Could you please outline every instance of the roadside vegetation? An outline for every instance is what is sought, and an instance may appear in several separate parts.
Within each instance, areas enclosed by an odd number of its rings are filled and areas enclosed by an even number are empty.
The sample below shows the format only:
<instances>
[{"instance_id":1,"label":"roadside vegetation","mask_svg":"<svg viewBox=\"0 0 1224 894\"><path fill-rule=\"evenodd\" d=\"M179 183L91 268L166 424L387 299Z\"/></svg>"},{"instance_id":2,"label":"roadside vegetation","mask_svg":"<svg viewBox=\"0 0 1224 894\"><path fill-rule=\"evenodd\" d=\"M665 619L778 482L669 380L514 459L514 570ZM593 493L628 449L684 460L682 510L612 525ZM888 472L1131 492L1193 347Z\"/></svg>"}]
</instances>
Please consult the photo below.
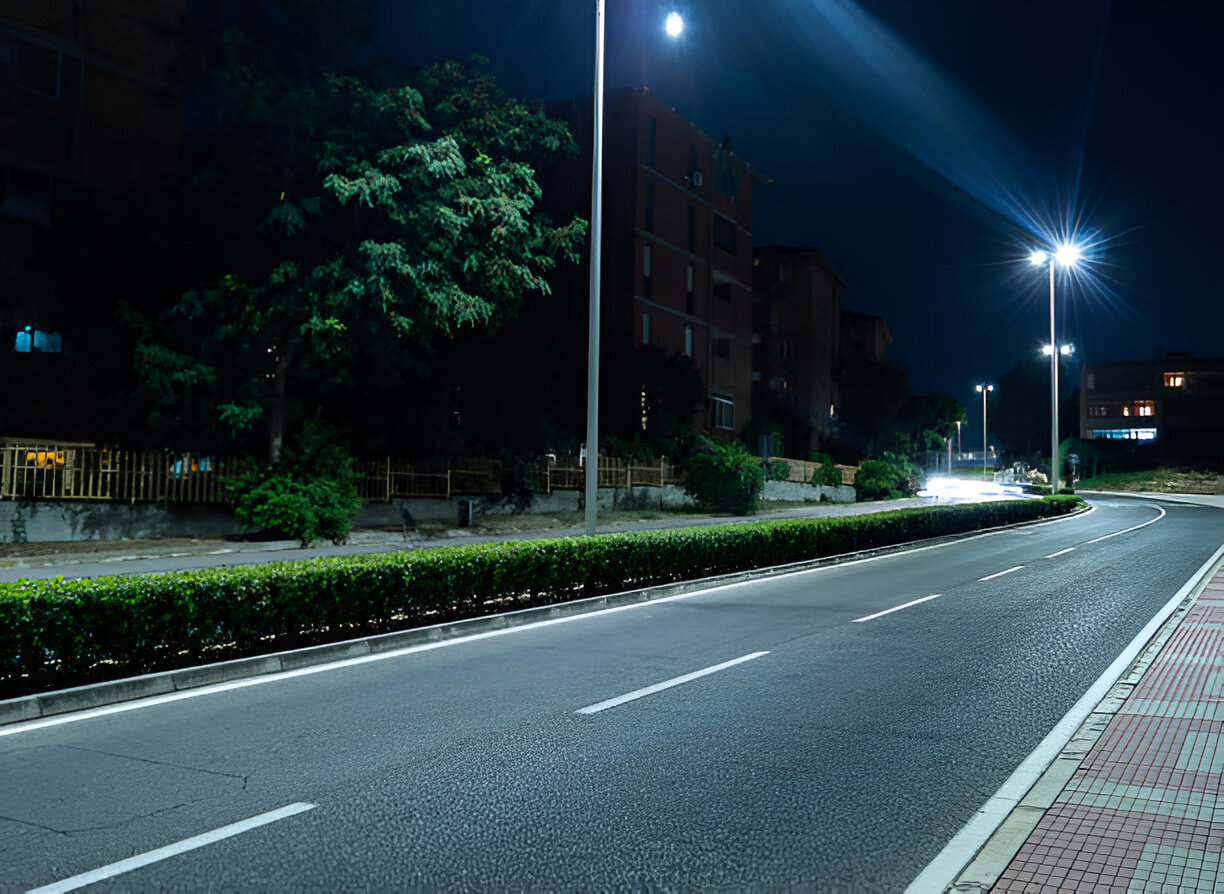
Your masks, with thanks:
<instances>
[{"instance_id":1,"label":"roadside vegetation","mask_svg":"<svg viewBox=\"0 0 1224 894\"><path fill-rule=\"evenodd\" d=\"M1200 494L1218 494L1224 489L1224 477L1212 471L1166 468L1128 472L1105 473L1076 481L1076 488L1080 490L1105 490L1138 492Z\"/></svg>"},{"instance_id":2,"label":"roadside vegetation","mask_svg":"<svg viewBox=\"0 0 1224 894\"><path fill-rule=\"evenodd\" d=\"M24 580L0 586L0 698L273 652L624 591L835 556L1065 514L1084 505L1076 496L931 507L845 517L745 523L578 538L535 540L161 574L83 579Z\"/></svg>"}]
</instances>

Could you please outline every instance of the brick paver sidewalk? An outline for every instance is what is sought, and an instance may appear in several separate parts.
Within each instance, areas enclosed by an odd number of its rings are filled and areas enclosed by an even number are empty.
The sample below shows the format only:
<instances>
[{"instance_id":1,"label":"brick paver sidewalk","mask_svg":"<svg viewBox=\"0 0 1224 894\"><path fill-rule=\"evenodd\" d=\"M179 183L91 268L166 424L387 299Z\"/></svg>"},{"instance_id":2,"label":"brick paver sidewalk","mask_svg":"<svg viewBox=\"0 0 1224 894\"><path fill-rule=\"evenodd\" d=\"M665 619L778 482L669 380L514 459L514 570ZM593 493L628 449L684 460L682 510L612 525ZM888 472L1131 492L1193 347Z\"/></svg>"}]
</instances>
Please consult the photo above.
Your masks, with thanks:
<instances>
[{"instance_id":1,"label":"brick paver sidewalk","mask_svg":"<svg viewBox=\"0 0 1224 894\"><path fill-rule=\"evenodd\" d=\"M1079 767L991 889L998 892L1143 892L1224 891L1221 857L1224 846L1224 799L1220 798L1224 766L1224 571L1220 569L1191 606Z\"/></svg>"}]
</instances>

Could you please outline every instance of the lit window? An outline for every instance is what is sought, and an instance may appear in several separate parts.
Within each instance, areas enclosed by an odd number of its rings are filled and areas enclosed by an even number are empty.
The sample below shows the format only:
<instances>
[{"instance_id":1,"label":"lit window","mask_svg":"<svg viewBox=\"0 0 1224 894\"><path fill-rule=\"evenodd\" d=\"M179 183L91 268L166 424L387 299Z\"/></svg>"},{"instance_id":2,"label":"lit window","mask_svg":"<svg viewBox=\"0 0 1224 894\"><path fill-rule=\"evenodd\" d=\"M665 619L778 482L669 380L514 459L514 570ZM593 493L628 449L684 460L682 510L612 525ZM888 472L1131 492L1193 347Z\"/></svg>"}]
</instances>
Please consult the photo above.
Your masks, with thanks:
<instances>
[{"instance_id":1,"label":"lit window","mask_svg":"<svg viewBox=\"0 0 1224 894\"><path fill-rule=\"evenodd\" d=\"M1164 386L1168 388L1181 388L1185 386L1185 374L1180 372L1166 372L1164 375Z\"/></svg>"},{"instance_id":2,"label":"lit window","mask_svg":"<svg viewBox=\"0 0 1224 894\"><path fill-rule=\"evenodd\" d=\"M14 344L14 352L27 353L35 352L46 353L62 353L62 338L58 332L49 332L26 326L23 330L17 333Z\"/></svg>"},{"instance_id":3,"label":"lit window","mask_svg":"<svg viewBox=\"0 0 1224 894\"><path fill-rule=\"evenodd\" d=\"M1154 412L1154 407L1152 401L1144 401L1136 404L1136 414L1140 416L1153 416Z\"/></svg>"},{"instance_id":4,"label":"lit window","mask_svg":"<svg viewBox=\"0 0 1224 894\"><path fill-rule=\"evenodd\" d=\"M685 326L685 343L684 352L685 356L692 357L693 355L693 333L692 328Z\"/></svg>"}]
</instances>

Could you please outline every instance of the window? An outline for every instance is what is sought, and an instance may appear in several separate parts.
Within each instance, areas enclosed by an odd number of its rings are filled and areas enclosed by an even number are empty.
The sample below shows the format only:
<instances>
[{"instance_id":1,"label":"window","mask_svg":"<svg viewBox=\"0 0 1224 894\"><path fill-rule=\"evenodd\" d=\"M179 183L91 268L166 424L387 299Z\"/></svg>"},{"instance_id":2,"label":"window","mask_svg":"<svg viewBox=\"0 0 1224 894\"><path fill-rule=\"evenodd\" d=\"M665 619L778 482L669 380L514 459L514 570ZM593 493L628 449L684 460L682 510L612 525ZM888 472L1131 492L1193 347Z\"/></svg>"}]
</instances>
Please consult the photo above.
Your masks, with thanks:
<instances>
[{"instance_id":1,"label":"window","mask_svg":"<svg viewBox=\"0 0 1224 894\"><path fill-rule=\"evenodd\" d=\"M1185 387L1185 374L1181 372L1166 372L1164 375L1164 386L1167 388L1181 388Z\"/></svg>"},{"instance_id":2,"label":"window","mask_svg":"<svg viewBox=\"0 0 1224 894\"><path fill-rule=\"evenodd\" d=\"M685 340L684 353L686 357L693 357L693 331L691 327L685 326Z\"/></svg>"},{"instance_id":3,"label":"window","mask_svg":"<svg viewBox=\"0 0 1224 894\"><path fill-rule=\"evenodd\" d=\"M650 344L650 315L647 311L642 314L642 343L644 346Z\"/></svg>"},{"instance_id":4,"label":"window","mask_svg":"<svg viewBox=\"0 0 1224 894\"><path fill-rule=\"evenodd\" d=\"M696 252L696 247L697 237L696 232L697 228L696 217L696 208L690 205L687 210L687 248L689 252Z\"/></svg>"},{"instance_id":5,"label":"window","mask_svg":"<svg viewBox=\"0 0 1224 894\"><path fill-rule=\"evenodd\" d=\"M1087 376L1087 390L1091 391L1095 389L1095 374L1089 373Z\"/></svg>"},{"instance_id":6,"label":"window","mask_svg":"<svg viewBox=\"0 0 1224 894\"><path fill-rule=\"evenodd\" d=\"M714 162L714 186L722 194L732 199L737 199L739 190L740 165L725 147L720 147L715 151Z\"/></svg>"},{"instance_id":7,"label":"window","mask_svg":"<svg viewBox=\"0 0 1224 894\"><path fill-rule=\"evenodd\" d=\"M1097 418L1108 416L1108 407L1104 404L1088 404L1087 416Z\"/></svg>"},{"instance_id":8,"label":"window","mask_svg":"<svg viewBox=\"0 0 1224 894\"><path fill-rule=\"evenodd\" d=\"M647 121L647 142L646 153L648 166L654 167L656 163L656 139L657 123L655 117L649 117Z\"/></svg>"},{"instance_id":9,"label":"window","mask_svg":"<svg viewBox=\"0 0 1224 894\"><path fill-rule=\"evenodd\" d=\"M686 313L690 314L694 313L695 305L695 273L693 265L688 265L687 269L686 292Z\"/></svg>"},{"instance_id":10,"label":"window","mask_svg":"<svg viewBox=\"0 0 1224 894\"><path fill-rule=\"evenodd\" d=\"M735 222L719 215L715 215L713 240L715 247L723 250L732 255L737 254L737 235Z\"/></svg>"},{"instance_id":11,"label":"window","mask_svg":"<svg viewBox=\"0 0 1224 894\"><path fill-rule=\"evenodd\" d=\"M778 284L788 284L792 282L793 276L793 271L791 265L781 265L778 269Z\"/></svg>"},{"instance_id":12,"label":"window","mask_svg":"<svg viewBox=\"0 0 1224 894\"><path fill-rule=\"evenodd\" d=\"M1154 407L1153 402L1149 401L1136 402L1135 407L1136 415L1150 417L1154 415Z\"/></svg>"},{"instance_id":13,"label":"window","mask_svg":"<svg viewBox=\"0 0 1224 894\"><path fill-rule=\"evenodd\" d=\"M732 288L730 283L723 282L715 286L714 291L715 296L722 301L729 302L732 300Z\"/></svg>"},{"instance_id":14,"label":"window","mask_svg":"<svg viewBox=\"0 0 1224 894\"><path fill-rule=\"evenodd\" d=\"M688 161L688 172L690 176L694 173L698 171L697 154L697 149L695 144L689 144Z\"/></svg>"},{"instance_id":15,"label":"window","mask_svg":"<svg viewBox=\"0 0 1224 894\"><path fill-rule=\"evenodd\" d=\"M730 340L725 338L719 338L714 340L714 353L717 358L730 361L731 357L731 349Z\"/></svg>"},{"instance_id":16,"label":"window","mask_svg":"<svg viewBox=\"0 0 1224 894\"><path fill-rule=\"evenodd\" d=\"M710 394L711 422L712 427L717 429L730 430L734 429L734 401L723 397Z\"/></svg>"},{"instance_id":17,"label":"window","mask_svg":"<svg viewBox=\"0 0 1224 894\"><path fill-rule=\"evenodd\" d=\"M649 298L652 297L652 249L650 245L643 246L643 297Z\"/></svg>"},{"instance_id":18,"label":"window","mask_svg":"<svg viewBox=\"0 0 1224 894\"><path fill-rule=\"evenodd\" d=\"M649 232L654 232L654 186L652 182L647 182L645 187L644 212L644 229Z\"/></svg>"},{"instance_id":19,"label":"window","mask_svg":"<svg viewBox=\"0 0 1224 894\"><path fill-rule=\"evenodd\" d=\"M1110 440L1131 440L1148 441L1157 439L1157 428L1142 428L1140 429L1090 429L1091 437Z\"/></svg>"},{"instance_id":20,"label":"window","mask_svg":"<svg viewBox=\"0 0 1224 894\"><path fill-rule=\"evenodd\" d=\"M55 48L25 40L10 34L0 34L0 82L7 82L54 99L77 102L81 93L81 61L79 57L63 53Z\"/></svg>"},{"instance_id":21,"label":"window","mask_svg":"<svg viewBox=\"0 0 1224 894\"><path fill-rule=\"evenodd\" d=\"M50 226L52 217L52 179L47 175L13 167L0 167L0 213L25 220Z\"/></svg>"},{"instance_id":22,"label":"window","mask_svg":"<svg viewBox=\"0 0 1224 894\"><path fill-rule=\"evenodd\" d=\"M25 326L23 330L17 333L14 344L14 351L21 353L37 352L42 353L62 353L62 339L60 333L34 329L30 326Z\"/></svg>"}]
</instances>

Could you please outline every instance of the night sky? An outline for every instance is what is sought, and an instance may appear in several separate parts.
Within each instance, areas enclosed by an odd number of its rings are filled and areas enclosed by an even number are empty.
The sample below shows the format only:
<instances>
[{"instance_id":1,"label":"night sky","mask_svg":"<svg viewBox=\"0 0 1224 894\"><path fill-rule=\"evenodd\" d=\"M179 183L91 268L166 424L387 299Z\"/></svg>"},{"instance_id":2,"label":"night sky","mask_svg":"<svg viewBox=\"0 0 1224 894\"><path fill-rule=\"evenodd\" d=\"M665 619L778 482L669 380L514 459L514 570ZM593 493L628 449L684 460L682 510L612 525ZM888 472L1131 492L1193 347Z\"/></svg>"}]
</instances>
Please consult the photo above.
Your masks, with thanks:
<instances>
[{"instance_id":1,"label":"night sky","mask_svg":"<svg viewBox=\"0 0 1224 894\"><path fill-rule=\"evenodd\" d=\"M774 182L756 191L754 241L817 247L848 281L843 306L884 317L894 337L888 358L906 367L913 391L950 393L972 411L974 382L993 381L1021 361L1049 365L1038 353L1049 332L1048 274L1026 262L1031 249L1072 234L1090 247L1083 267L1057 279L1058 338L1077 349L1062 373L1067 392L1078 385L1079 363L1150 358L1165 350L1224 357L1224 306L1219 297L1220 216L1224 207L1224 139L1220 39L1224 16L1216 3L1187 0L773 0L678 0L687 30L674 42L662 30L667 0L607 0L607 78L609 89L644 84L716 140L729 135L733 150ZM591 94L594 62L594 0L464 0L428 5L386 0L380 42L414 65L484 54L503 89L518 97L550 100Z\"/></svg>"}]
</instances>

